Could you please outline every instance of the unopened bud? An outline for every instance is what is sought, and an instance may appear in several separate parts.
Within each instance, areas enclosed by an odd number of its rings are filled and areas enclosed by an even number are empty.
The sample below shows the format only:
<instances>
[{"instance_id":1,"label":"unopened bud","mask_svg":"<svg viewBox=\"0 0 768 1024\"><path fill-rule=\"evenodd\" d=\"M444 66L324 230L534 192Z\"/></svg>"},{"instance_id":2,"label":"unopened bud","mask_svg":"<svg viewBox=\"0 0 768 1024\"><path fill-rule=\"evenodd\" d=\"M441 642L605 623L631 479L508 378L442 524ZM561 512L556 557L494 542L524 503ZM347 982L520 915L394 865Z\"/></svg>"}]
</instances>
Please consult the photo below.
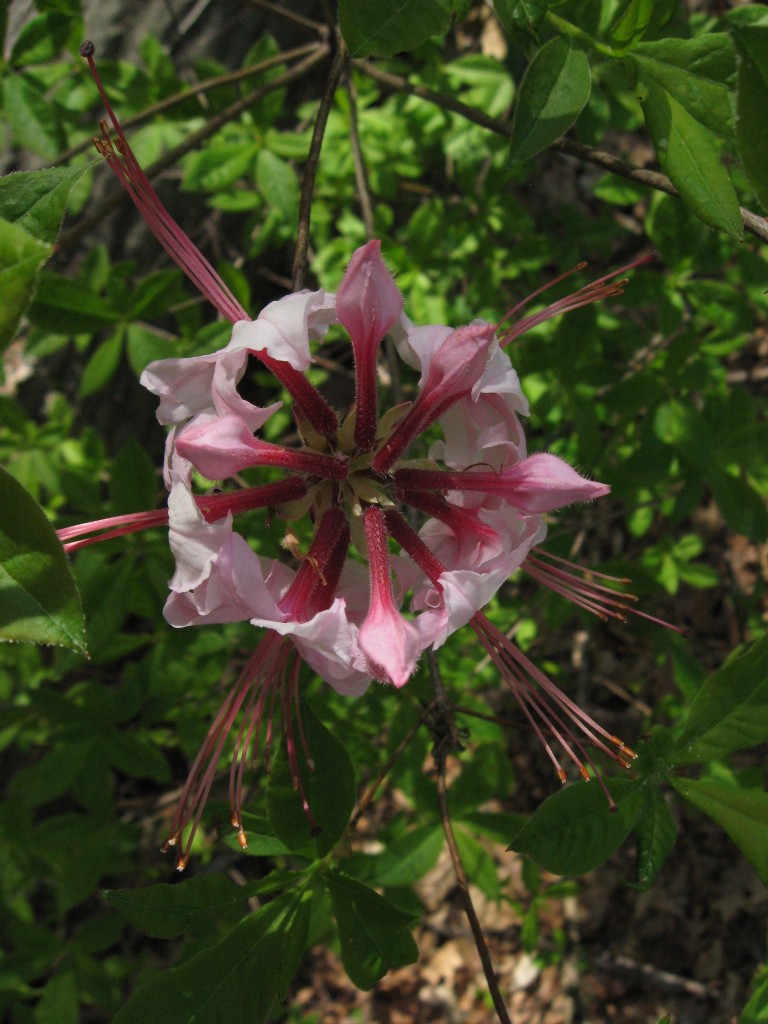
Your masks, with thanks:
<instances>
[{"instance_id":1,"label":"unopened bud","mask_svg":"<svg viewBox=\"0 0 768 1024\"><path fill-rule=\"evenodd\" d=\"M88 39L81 44L79 52L82 57L87 59L93 57L95 54L95 46L93 42Z\"/></svg>"}]
</instances>

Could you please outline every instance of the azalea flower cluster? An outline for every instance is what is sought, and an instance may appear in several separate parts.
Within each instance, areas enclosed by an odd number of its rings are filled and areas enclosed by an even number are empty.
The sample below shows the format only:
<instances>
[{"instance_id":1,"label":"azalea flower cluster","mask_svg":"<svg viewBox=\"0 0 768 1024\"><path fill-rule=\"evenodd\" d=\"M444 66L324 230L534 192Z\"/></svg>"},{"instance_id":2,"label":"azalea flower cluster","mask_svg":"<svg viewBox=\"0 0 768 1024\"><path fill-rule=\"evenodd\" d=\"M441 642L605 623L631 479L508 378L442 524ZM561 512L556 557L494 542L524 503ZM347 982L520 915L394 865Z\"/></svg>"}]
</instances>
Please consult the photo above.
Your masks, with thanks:
<instances>
[{"instance_id":1,"label":"azalea flower cluster","mask_svg":"<svg viewBox=\"0 0 768 1024\"><path fill-rule=\"evenodd\" d=\"M169 832L167 846L182 844L178 865L183 868L228 737L235 735L230 784L232 821L245 847L241 810L245 765L257 757L260 742L268 768L274 712L278 707L295 783L313 826L298 767L298 750L306 749L297 694L302 660L342 695L361 695L373 680L403 687L427 648L438 648L459 628L469 624L541 739L562 781L567 777L552 746L559 745L588 779L586 740L626 766L633 753L557 689L481 611L513 572L523 567L538 580L601 616L624 617L628 598L537 549L546 535L545 513L607 494L609 487L586 478L551 453L528 454L520 420L529 407L505 348L534 324L618 292L622 284L612 274L533 314L515 319L531 296L498 325L477 321L463 327L415 326L404 313L402 296L382 257L378 240L355 251L335 295L319 290L288 294L251 318L166 211L136 161L102 90L117 140L104 128L98 147L171 257L233 326L230 343L209 355L158 361L146 367L140 382L159 398L158 419L170 428L165 461L168 508L60 530L67 549L167 522L175 565L164 617L174 626L246 621L266 631L220 709L192 769ZM341 416L307 378L314 349L332 324L347 332L355 362L355 403ZM300 444L289 446L266 442L259 433L282 402L257 407L237 390L253 360L269 368L289 395ZM380 409L377 366L382 342L388 335L399 358L420 375L413 401ZM256 508L285 521L287 557L258 555L235 526L237 514ZM195 493L194 470L209 480L230 481L248 467L278 467L281 479L206 495ZM301 548L295 524L303 519L312 538Z\"/></svg>"}]
</instances>

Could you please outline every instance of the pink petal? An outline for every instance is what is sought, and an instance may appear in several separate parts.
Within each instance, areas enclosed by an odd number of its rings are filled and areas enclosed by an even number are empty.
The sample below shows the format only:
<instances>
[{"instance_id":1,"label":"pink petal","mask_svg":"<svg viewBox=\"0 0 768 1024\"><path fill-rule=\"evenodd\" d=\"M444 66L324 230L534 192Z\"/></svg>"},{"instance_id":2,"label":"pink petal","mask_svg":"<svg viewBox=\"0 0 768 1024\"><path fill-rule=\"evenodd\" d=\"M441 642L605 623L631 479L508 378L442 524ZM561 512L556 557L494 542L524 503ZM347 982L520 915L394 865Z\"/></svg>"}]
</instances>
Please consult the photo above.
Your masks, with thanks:
<instances>
[{"instance_id":1,"label":"pink petal","mask_svg":"<svg viewBox=\"0 0 768 1024\"><path fill-rule=\"evenodd\" d=\"M403 298L381 256L381 242L373 240L357 250L351 260L336 296L336 316L349 333L356 350L359 346L364 349L378 346L384 336L402 314Z\"/></svg>"},{"instance_id":2,"label":"pink petal","mask_svg":"<svg viewBox=\"0 0 768 1024\"><path fill-rule=\"evenodd\" d=\"M546 453L539 453L528 458L511 469L504 471L501 475L506 485L504 497L515 507L526 513L540 513L550 511L577 502L592 500L610 493L610 486L580 476L572 467L556 456Z\"/></svg>"}]
</instances>

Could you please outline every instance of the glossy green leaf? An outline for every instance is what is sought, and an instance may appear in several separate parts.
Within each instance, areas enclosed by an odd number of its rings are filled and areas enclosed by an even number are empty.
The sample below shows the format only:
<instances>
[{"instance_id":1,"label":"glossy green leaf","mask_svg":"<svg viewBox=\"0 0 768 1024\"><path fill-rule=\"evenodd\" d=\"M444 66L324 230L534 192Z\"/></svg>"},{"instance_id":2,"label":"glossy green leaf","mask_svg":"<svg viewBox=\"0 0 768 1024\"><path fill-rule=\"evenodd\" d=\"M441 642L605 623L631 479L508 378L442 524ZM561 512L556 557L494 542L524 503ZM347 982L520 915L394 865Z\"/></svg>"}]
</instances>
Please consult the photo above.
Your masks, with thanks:
<instances>
[{"instance_id":1,"label":"glossy green leaf","mask_svg":"<svg viewBox=\"0 0 768 1024\"><path fill-rule=\"evenodd\" d=\"M624 49L630 47L642 38L653 14L654 0L631 0L625 8L615 23L610 33L611 42L616 46Z\"/></svg>"},{"instance_id":2,"label":"glossy green leaf","mask_svg":"<svg viewBox=\"0 0 768 1024\"><path fill-rule=\"evenodd\" d=\"M739 848L755 869L762 882L768 885L768 793L761 790L744 789L720 783L671 777L670 781L679 794L718 823Z\"/></svg>"},{"instance_id":3,"label":"glossy green leaf","mask_svg":"<svg viewBox=\"0 0 768 1024\"><path fill-rule=\"evenodd\" d=\"M639 95L647 126L662 166L685 201L702 221L725 232L734 239L740 240L742 236L742 224L738 200L727 171L720 159L711 132L698 121L663 87L651 79L644 86Z\"/></svg>"},{"instance_id":4,"label":"glossy green leaf","mask_svg":"<svg viewBox=\"0 0 768 1024\"><path fill-rule=\"evenodd\" d=\"M91 165L81 165L74 167L58 167L10 174L0 178L0 218L16 223L27 230L30 234L44 242L56 242L70 193Z\"/></svg>"},{"instance_id":5,"label":"glossy green leaf","mask_svg":"<svg viewBox=\"0 0 768 1024\"><path fill-rule=\"evenodd\" d=\"M382 3L378 0L339 0L339 19L342 35L352 58L372 56L386 57L415 48L430 38L447 30L451 19L451 11L439 0L391 0L387 3Z\"/></svg>"},{"instance_id":6,"label":"glossy green leaf","mask_svg":"<svg viewBox=\"0 0 768 1024\"><path fill-rule=\"evenodd\" d=\"M355 800L355 784L354 771L349 755L343 746L317 718L309 707L303 705L301 713L304 735L314 768L309 768L298 733L297 722L293 722L294 738L302 783L312 817L321 831L313 837L313 827L302 806L300 795L294 787L285 738L270 774L267 795L268 817L275 834L290 850L303 850L315 838L317 851L320 856L325 855L342 835L347 825Z\"/></svg>"},{"instance_id":7,"label":"glossy green leaf","mask_svg":"<svg viewBox=\"0 0 768 1024\"><path fill-rule=\"evenodd\" d=\"M298 217L299 187L295 171L288 163L267 149L261 149L256 164L256 180L259 188L266 201L288 221L293 224Z\"/></svg>"},{"instance_id":8,"label":"glossy green leaf","mask_svg":"<svg viewBox=\"0 0 768 1024\"><path fill-rule=\"evenodd\" d=\"M768 108L768 26L753 26L734 29L733 35L738 51L738 69L736 107L736 139L738 152L751 187L764 210L768 211L768 132L766 128L765 112Z\"/></svg>"},{"instance_id":9,"label":"glossy green leaf","mask_svg":"<svg viewBox=\"0 0 768 1024\"><path fill-rule=\"evenodd\" d=\"M368 990L389 971L413 962L418 958L418 950L408 927L412 919L411 915L395 906L364 884L337 871L325 873L323 879L330 892L338 928L344 966L351 980L361 989Z\"/></svg>"},{"instance_id":10,"label":"glossy green leaf","mask_svg":"<svg viewBox=\"0 0 768 1024\"><path fill-rule=\"evenodd\" d=\"M104 900L137 928L154 938L171 939L189 930L200 931L209 928L216 915L244 907L247 901L264 891L263 880L237 885L224 875L214 874L185 880L178 883L152 885L134 889L105 890L101 894Z\"/></svg>"},{"instance_id":11,"label":"glossy green leaf","mask_svg":"<svg viewBox=\"0 0 768 1024\"><path fill-rule=\"evenodd\" d=\"M114 1024L145 1024L149 1021L162 1021L166 1024L261 1024L268 1020L277 1002L282 999L298 966L306 942L309 923L311 891L283 894L237 925L223 941L212 947L204 949L178 967L163 972L142 987L114 1017Z\"/></svg>"},{"instance_id":12,"label":"glossy green leaf","mask_svg":"<svg viewBox=\"0 0 768 1024\"><path fill-rule=\"evenodd\" d=\"M67 647L85 653L85 627L80 600L66 557L52 527L41 510L30 496L12 476L0 468L0 641L23 641Z\"/></svg>"},{"instance_id":13,"label":"glossy green leaf","mask_svg":"<svg viewBox=\"0 0 768 1024\"><path fill-rule=\"evenodd\" d=\"M729 661L703 684L691 706L683 732L677 743L675 758L676 764L687 764L721 758L734 751L768 740L768 633L747 651Z\"/></svg>"},{"instance_id":14,"label":"glossy green leaf","mask_svg":"<svg viewBox=\"0 0 768 1024\"><path fill-rule=\"evenodd\" d=\"M620 847L634 826L643 805L645 782L622 779L607 779L606 784L617 806L615 813L610 811L607 798L597 781L575 783L554 793L538 808L512 840L509 849L531 856L539 865L556 874L567 875L583 874L602 864Z\"/></svg>"},{"instance_id":15,"label":"glossy green leaf","mask_svg":"<svg viewBox=\"0 0 768 1024\"><path fill-rule=\"evenodd\" d=\"M13 340L20 320L27 308L36 290L40 269L53 251L53 246L39 240L18 224L0 221L0 291L2 298L0 305L0 352Z\"/></svg>"},{"instance_id":16,"label":"glossy green leaf","mask_svg":"<svg viewBox=\"0 0 768 1024\"><path fill-rule=\"evenodd\" d=\"M637 847L637 889L644 892L652 885L674 846L676 838L676 827L663 793L655 785L648 785L639 817L634 827Z\"/></svg>"},{"instance_id":17,"label":"glossy green leaf","mask_svg":"<svg viewBox=\"0 0 768 1024\"><path fill-rule=\"evenodd\" d=\"M589 98L591 83L589 64L585 53L570 41L557 36L543 46L534 58L526 71L519 90L513 118L509 158L518 162L530 158L547 147L573 124Z\"/></svg>"}]
</instances>

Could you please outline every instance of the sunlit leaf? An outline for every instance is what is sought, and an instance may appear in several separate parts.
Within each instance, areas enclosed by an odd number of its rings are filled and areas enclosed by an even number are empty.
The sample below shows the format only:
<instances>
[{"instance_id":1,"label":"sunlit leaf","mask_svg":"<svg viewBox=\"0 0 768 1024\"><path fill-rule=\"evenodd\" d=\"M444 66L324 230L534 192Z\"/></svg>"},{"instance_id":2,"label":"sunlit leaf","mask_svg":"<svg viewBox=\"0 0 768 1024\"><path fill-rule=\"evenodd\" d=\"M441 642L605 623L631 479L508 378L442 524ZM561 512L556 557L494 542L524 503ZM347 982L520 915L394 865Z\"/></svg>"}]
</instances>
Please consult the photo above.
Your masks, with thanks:
<instances>
[{"instance_id":1,"label":"sunlit leaf","mask_svg":"<svg viewBox=\"0 0 768 1024\"><path fill-rule=\"evenodd\" d=\"M12 341L21 318L28 306L36 290L40 268L53 252L53 246L39 240L18 224L0 221L0 289L2 296L0 307L0 351Z\"/></svg>"},{"instance_id":2,"label":"sunlit leaf","mask_svg":"<svg viewBox=\"0 0 768 1024\"><path fill-rule=\"evenodd\" d=\"M763 882L768 885L768 793L761 790L744 789L720 783L671 777L670 780L678 793L699 809L714 819L730 837L753 866Z\"/></svg>"}]
</instances>

